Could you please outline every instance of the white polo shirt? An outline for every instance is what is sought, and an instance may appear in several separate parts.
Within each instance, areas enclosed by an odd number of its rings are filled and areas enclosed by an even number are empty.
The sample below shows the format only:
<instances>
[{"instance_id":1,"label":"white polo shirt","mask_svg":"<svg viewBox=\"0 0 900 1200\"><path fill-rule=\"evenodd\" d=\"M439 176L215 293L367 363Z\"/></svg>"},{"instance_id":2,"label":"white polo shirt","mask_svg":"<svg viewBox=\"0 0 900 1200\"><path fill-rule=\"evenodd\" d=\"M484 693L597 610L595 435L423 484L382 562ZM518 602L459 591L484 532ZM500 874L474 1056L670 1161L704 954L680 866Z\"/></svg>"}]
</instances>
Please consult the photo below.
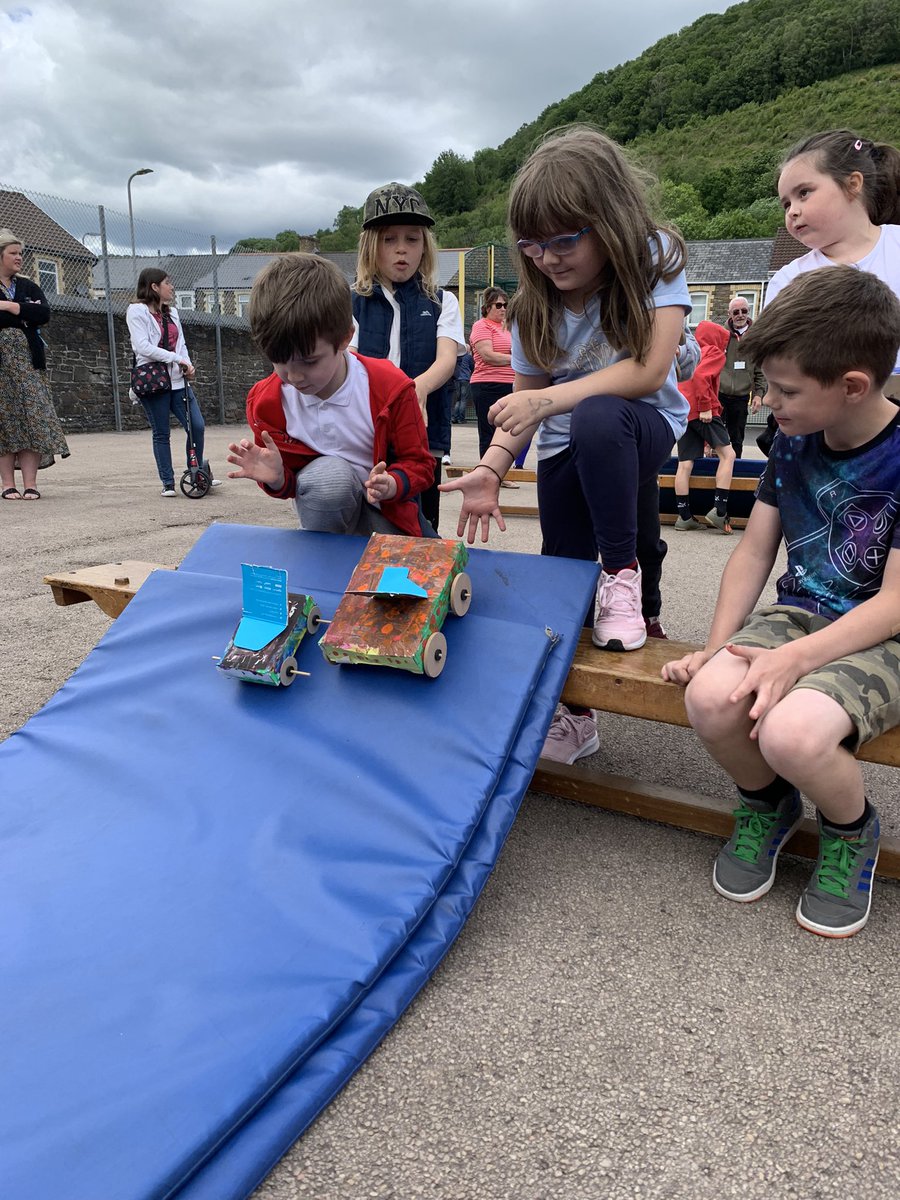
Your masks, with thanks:
<instances>
[{"instance_id":1,"label":"white polo shirt","mask_svg":"<svg viewBox=\"0 0 900 1200\"><path fill-rule=\"evenodd\" d=\"M368 479L373 465L374 427L371 411L369 378L365 369L356 356L346 351L347 377L339 389L326 400L301 392L292 385L283 383L281 389L282 405L286 421L286 432L318 453L342 458L350 463L363 484Z\"/></svg>"}]
</instances>

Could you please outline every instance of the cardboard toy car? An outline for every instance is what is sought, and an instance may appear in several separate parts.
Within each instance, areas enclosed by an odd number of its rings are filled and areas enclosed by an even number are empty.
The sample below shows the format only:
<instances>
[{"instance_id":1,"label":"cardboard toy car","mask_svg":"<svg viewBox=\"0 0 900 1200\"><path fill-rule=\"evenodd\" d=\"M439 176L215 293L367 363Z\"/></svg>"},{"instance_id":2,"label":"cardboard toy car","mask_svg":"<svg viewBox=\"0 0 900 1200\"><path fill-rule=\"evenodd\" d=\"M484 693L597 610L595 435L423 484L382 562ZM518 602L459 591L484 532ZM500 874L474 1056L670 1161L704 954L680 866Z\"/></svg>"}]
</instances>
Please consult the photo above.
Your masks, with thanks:
<instances>
[{"instance_id":1,"label":"cardboard toy car","mask_svg":"<svg viewBox=\"0 0 900 1200\"><path fill-rule=\"evenodd\" d=\"M218 670L237 679L273 686L290 685L298 674L296 657L299 646L306 634L317 632L321 619L319 609L313 597L302 593L292 593L287 591L287 572L278 568L242 564L242 618L218 664Z\"/></svg>"},{"instance_id":2,"label":"cardboard toy car","mask_svg":"<svg viewBox=\"0 0 900 1200\"><path fill-rule=\"evenodd\" d=\"M447 652L446 638L441 630L448 612L463 617L471 602L471 582L464 570L469 557L463 542L385 534L372 534L328 629L319 644L329 662L388 666L435 678L443 671Z\"/></svg>"}]
</instances>

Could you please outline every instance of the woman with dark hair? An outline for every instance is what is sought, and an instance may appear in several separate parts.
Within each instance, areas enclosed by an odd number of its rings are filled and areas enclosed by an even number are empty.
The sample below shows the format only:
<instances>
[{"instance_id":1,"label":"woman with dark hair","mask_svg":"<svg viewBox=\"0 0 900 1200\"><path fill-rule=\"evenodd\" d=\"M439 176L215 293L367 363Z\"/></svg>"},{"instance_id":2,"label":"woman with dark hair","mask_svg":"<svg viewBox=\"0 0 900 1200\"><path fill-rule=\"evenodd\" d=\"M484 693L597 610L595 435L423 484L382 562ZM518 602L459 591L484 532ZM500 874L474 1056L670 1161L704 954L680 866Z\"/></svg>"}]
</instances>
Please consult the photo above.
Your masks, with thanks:
<instances>
[{"instance_id":1,"label":"woman with dark hair","mask_svg":"<svg viewBox=\"0 0 900 1200\"><path fill-rule=\"evenodd\" d=\"M137 366L156 361L167 364L170 386L152 395L139 398L151 428L154 457L162 486L161 497L172 498L176 495L170 441L170 414L174 415L187 433L186 398L190 404L190 416L197 461L202 463L205 424L195 397L188 385L195 372L190 360L177 310L171 306L176 293L170 277L161 268L144 268L139 277L136 292L136 301L128 306L126 320ZM211 486L220 486L221 481L212 478ZM186 443L188 460L190 455L190 437Z\"/></svg>"},{"instance_id":2,"label":"woman with dark hair","mask_svg":"<svg viewBox=\"0 0 900 1200\"><path fill-rule=\"evenodd\" d=\"M37 470L52 465L56 454L68 458L69 451L43 375L46 365L45 346L38 329L50 320L50 308L40 287L20 274L23 263L23 242L11 231L3 228L0 232L0 490L0 498L7 500L37 500L41 498L36 485ZM15 484L15 469L21 471L24 486L21 494Z\"/></svg>"},{"instance_id":3,"label":"woman with dark hair","mask_svg":"<svg viewBox=\"0 0 900 1200\"><path fill-rule=\"evenodd\" d=\"M479 436L479 455L483 456L492 439L494 428L488 420L487 413L492 404L512 391L515 375L511 362L511 335L506 326L508 296L501 288L491 286L486 289L481 308L482 316L473 326L469 337L475 363L470 382L471 393L476 413Z\"/></svg>"}]
</instances>

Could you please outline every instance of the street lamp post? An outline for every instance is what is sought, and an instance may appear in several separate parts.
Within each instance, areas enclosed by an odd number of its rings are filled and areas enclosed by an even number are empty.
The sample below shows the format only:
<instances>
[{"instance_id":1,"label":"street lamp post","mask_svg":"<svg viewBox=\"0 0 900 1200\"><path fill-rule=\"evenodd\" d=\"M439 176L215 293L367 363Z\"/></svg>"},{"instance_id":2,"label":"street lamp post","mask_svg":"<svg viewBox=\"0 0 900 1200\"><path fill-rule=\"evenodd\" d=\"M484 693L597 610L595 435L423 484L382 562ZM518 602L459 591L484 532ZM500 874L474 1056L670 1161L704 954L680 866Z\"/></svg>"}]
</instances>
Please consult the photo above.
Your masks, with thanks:
<instances>
[{"instance_id":1,"label":"street lamp post","mask_svg":"<svg viewBox=\"0 0 900 1200\"><path fill-rule=\"evenodd\" d=\"M136 262L135 238L131 192L131 185L132 181L135 177L153 173L152 169L148 168L141 168L134 172L128 177L127 186L128 205L131 245L131 251L133 275L135 286L137 281Z\"/></svg>"}]
</instances>

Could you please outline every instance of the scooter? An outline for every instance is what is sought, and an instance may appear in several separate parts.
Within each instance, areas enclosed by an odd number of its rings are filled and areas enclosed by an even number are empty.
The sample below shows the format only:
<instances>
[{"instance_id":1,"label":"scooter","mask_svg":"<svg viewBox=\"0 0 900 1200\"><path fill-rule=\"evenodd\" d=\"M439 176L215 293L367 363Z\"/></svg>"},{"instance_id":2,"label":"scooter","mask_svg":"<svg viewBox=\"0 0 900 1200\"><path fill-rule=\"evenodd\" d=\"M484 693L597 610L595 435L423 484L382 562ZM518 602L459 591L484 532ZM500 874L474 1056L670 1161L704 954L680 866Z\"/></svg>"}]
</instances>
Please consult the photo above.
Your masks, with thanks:
<instances>
[{"instance_id":1,"label":"scooter","mask_svg":"<svg viewBox=\"0 0 900 1200\"><path fill-rule=\"evenodd\" d=\"M207 458L200 464L198 460L191 421L191 401L195 398L190 386L185 378L184 399L186 410L186 430L189 449L188 454L188 465L180 480L181 491L188 498L195 499L204 497L211 490L213 475Z\"/></svg>"}]
</instances>

